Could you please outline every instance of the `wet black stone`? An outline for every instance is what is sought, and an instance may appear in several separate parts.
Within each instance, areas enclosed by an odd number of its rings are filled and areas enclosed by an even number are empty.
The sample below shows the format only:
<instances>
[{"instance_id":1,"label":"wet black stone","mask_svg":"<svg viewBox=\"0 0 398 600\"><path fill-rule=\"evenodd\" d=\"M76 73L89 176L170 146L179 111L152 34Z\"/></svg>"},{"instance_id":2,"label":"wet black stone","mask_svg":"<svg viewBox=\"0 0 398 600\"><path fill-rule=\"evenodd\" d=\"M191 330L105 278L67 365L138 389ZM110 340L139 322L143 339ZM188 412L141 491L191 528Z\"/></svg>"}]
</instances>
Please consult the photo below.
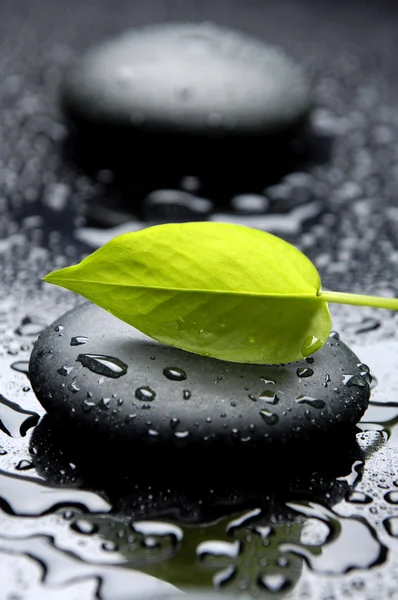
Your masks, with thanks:
<instances>
[{"instance_id":1,"label":"wet black stone","mask_svg":"<svg viewBox=\"0 0 398 600\"><path fill-rule=\"evenodd\" d=\"M211 136L257 135L284 132L297 125L307 114L310 108L310 95L309 86L300 68L280 50L234 31L207 23L157 25L135 30L129 30L118 37L94 48L78 62L65 81L63 88L63 102L68 113L78 121L108 125L153 133L165 132Z\"/></svg>"},{"instance_id":2,"label":"wet black stone","mask_svg":"<svg viewBox=\"0 0 398 600\"><path fill-rule=\"evenodd\" d=\"M52 418L69 427L76 426L79 430L107 443L124 443L147 448L165 447L184 450L188 448L285 448L310 447L317 441L352 428L362 415L368 405L369 385L359 360L340 339L332 338L316 353L312 365L313 375L304 378L297 376L297 369L309 367L306 361L277 366L236 364L195 355L155 342L91 303L85 303L60 318L43 332L35 344L30 361L30 379L37 397ZM80 347L70 346L70 338L84 334L90 341L84 346L88 353L126 364L125 373L117 379L99 374L84 366ZM165 376L169 372L183 372L185 377L178 380ZM74 367L68 374L59 374L59 369L66 365ZM269 404L269 391L276 394L275 404ZM63 325L63 336L58 336L55 325ZM187 389L191 395L187 400Z\"/></svg>"}]
</instances>

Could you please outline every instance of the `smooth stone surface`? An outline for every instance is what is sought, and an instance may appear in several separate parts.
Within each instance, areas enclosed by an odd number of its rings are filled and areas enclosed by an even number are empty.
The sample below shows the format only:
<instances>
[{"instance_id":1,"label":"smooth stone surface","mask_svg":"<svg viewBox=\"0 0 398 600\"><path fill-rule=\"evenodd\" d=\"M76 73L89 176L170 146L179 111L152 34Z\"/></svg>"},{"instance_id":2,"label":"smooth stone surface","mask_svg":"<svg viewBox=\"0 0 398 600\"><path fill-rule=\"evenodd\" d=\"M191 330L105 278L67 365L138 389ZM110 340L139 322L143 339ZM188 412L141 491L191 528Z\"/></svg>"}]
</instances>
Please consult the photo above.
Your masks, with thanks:
<instances>
[{"instance_id":1,"label":"smooth stone surface","mask_svg":"<svg viewBox=\"0 0 398 600\"><path fill-rule=\"evenodd\" d=\"M280 50L240 33L208 23L198 24L174 24L150 26L143 29L131 30L89 51L68 75L63 86L63 103L66 110L76 121L115 126L141 131L213 135L259 135L285 132L300 123L308 114L311 105L309 85L300 67Z\"/></svg>"},{"instance_id":2,"label":"smooth stone surface","mask_svg":"<svg viewBox=\"0 0 398 600\"><path fill-rule=\"evenodd\" d=\"M192 354L155 342L91 303L85 303L61 317L41 334L34 346L30 361L30 381L39 400L50 415L65 425L74 425L104 440L157 447L162 446L181 448L214 446L256 448L269 445L273 447L306 445L320 437L352 427L361 417L368 404L369 390L367 369L341 341L333 337L312 358L283 366L249 365L225 362Z\"/></svg>"}]
</instances>

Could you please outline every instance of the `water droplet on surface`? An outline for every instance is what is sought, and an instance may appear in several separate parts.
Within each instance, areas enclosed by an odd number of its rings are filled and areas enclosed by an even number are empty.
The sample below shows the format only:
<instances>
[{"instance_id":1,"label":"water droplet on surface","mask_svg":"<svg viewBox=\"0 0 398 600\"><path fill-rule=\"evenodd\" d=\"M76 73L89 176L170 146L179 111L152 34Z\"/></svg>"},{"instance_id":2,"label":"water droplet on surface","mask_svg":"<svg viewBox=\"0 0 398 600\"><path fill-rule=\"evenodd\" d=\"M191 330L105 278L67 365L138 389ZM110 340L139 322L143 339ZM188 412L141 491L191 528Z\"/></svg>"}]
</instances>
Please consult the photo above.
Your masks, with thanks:
<instances>
[{"instance_id":1,"label":"water droplet on surface","mask_svg":"<svg viewBox=\"0 0 398 600\"><path fill-rule=\"evenodd\" d=\"M354 490L354 491L348 493L346 497L346 501L351 503L354 504L368 504L372 502L372 498L364 493L359 491Z\"/></svg>"},{"instance_id":2,"label":"water droplet on surface","mask_svg":"<svg viewBox=\"0 0 398 600\"><path fill-rule=\"evenodd\" d=\"M96 405L96 403L90 400L87 399L82 402L82 408L85 413L87 413L91 411Z\"/></svg>"},{"instance_id":3,"label":"water droplet on surface","mask_svg":"<svg viewBox=\"0 0 398 600\"><path fill-rule=\"evenodd\" d=\"M111 398L109 397L103 397L105 398L101 398L101 404L103 408L108 409L110 406Z\"/></svg>"},{"instance_id":4,"label":"water droplet on surface","mask_svg":"<svg viewBox=\"0 0 398 600\"><path fill-rule=\"evenodd\" d=\"M328 337L336 340L340 340L340 337L339 333L335 331L331 331L329 335L330 336Z\"/></svg>"},{"instance_id":5,"label":"water droplet on surface","mask_svg":"<svg viewBox=\"0 0 398 600\"><path fill-rule=\"evenodd\" d=\"M159 432L157 430L150 428L148 431L148 435L152 437L157 437L159 436Z\"/></svg>"},{"instance_id":6,"label":"water droplet on surface","mask_svg":"<svg viewBox=\"0 0 398 600\"><path fill-rule=\"evenodd\" d=\"M302 347L302 354L304 358L316 352L316 351L322 347L323 343L315 336L308 336L304 341Z\"/></svg>"},{"instance_id":7,"label":"water droplet on surface","mask_svg":"<svg viewBox=\"0 0 398 600\"><path fill-rule=\"evenodd\" d=\"M70 341L70 346L76 346L86 344L90 341L89 340L87 336L74 336L76 337L72 337Z\"/></svg>"},{"instance_id":8,"label":"water droplet on surface","mask_svg":"<svg viewBox=\"0 0 398 600\"><path fill-rule=\"evenodd\" d=\"M14 371L22 373L28 376L29 370L29 362L27 361L17 361L13 363L12 362L11 367Z\"/></svg>"},{"instance_id":9,"label":"water droplet on surface","mask_svg":"<svg viewBox=\"0 0 398 600\"><path fill-rule=\"evenodd\" d=\"M398 492L396 491L392 491L385 494L384 498L388 503L393 504L398 504Z\"/></svg>"},{"instance_id":10,"label":"water droplet on surface","mask_svg":"<svg viewBox=\"0 0 398 600\"><path fill-rule=\"evenodd\" d=\"M274 593L279 592L288 588L291 584L289 579L285 575L278 573L273 574L268 574L260 576L258 581L261 587L270 592Z\"/></svg>"},{"instance_id":11,"label":"water droplet on surface","mask_svg":"<svg viewBox=\"0 0 398 600\"><path fill-rule=\"evenodd\" d=\"M304 403L309 405L317 409L320 409L325 407L325 403L323 400L314 398L310 396L305 395L301 395L296 398L296 402L300 404L300 403Z\"/></svg>"},{"instance_id":12,"label":"water droplet on surface","mask_svg":"<svg viewBox=\"0 0 398 600\"><path fill-rule=\"evenodd\" d=\"M101 546L102 549L107 552L114 552L118 551L118 546L116 543L109 541L107 542L103 542Z\"/></svg>"},{"instance_id":13,"label":"water droplet on surface","mask_svg":"<svg viewBox=\"0 0 398 600\"><path fill-rule=\"evenodd\" d=\"M74 393L78 393L80 390L80 389L76 383L76 381L74 380L68 385L68 389Z\"/></svg>"},{"instance_id":14,"label":"water droplet on surface","mask_svg":"<svg viewBox=\"0 0 398 600\"><path fill-rule=\"evenodd\" d=\"M0 430L9 436L15 438L20 437L24 437L29 429L35 426L39 420L39 415L35 412L26 410L22 408L17 404L8 400L0 394Z\"/></svg>"},{"instance_id":15,"label":"water droplet on surface","mask_svg":"<svg viewBox=\"0 0 398 600\"><path fill-rule=\"evenodd\" d=\"M313 369L309 368L298 368L296 371L297 376L300 378L304 378L311 377L314 373Z\"/></svg>"},{"instance_id":16,"label":"water droplet on surface","mask_svg":"<svg viewBox=\"0 0 398 600\"><path fill-rule=\"evenodd\" d=\"M359 375L348 375L350 374L343 376L343 384L349 387L355 386L360 387L364 387L368 385L366 381L363 376Z\"/></svg>"},{"instance_id":17,"label":"water droplet on surface","mask_svg":"<svg viewBox=\"0 0 398 600\"><path fill-rule=\"evenodd\" d=\"M259 395L258 399L267 403L275 405L279 402L279 398L276 393L270 390L265 390Z\"/></svg>"},{"instance_id":18,"label":"water droplet on surface","mask_svg":"<svg viewBox=\"0 0 398 600\"><path fill-rule=\"evenodd\" d=\"M54 328L54 331L57 332L59 337L62 337L63 335L64 326L60 325L56 325Z\"/></svg>"},{"instance_id":19,"label":"water droplet on surface","mask_svg":"<svg viewBox=\"0 0 398 600\"><path fill-rule=\"evenodd\" d=\"M264 377L261 377L261 381L266 385L275 385L276 383L277 382L273 379Z\"/></svg>"},{"instance_id":20,"label":"water droplet on surface","mask_svg":"<svg viewBox=\"0 0 398 600\"><path fill-rule=\"evenodd\" d=\"M227 557L231 559L238 557L241 549L241 543L237 540L233 542L227 542L216 540L211 540L200 543L197 547L196 552L197 557L202 560L205 560L209 558L223 557Z\"/></svg>"},{"instance_id":21,"label":"water droplet on surface","mask_svg":"<svg viewBox=\"0 0 398 600\"><path fill-rule=\"evenodd\" d=\"M57 369L57 373L61 375L66 377L73 369L73 367L67 366L65 365Z\"/></svg>"},{"instance_id":22,"label":"water droplet on surface","mask_svg":"<svg viewBox=\"0 0 398 600\"><path fill-rule=\"evenodd\" d=\"M21 336L37 336L43 331L44 325L43 323L34 322L31 317L25 317L21 322L20 326L14 332Z\"/></svg>"},{"instance_id":23,"label":"water droplet on surface","mask_svg":"<svg viewBox=\"0 0 398 600\"><path fill-rule=\"evenodd\" d=\"M154 400L156 396L156 393L148 386L144 386L137 388L135 391L135 396L138 400L145 401L149 402Z\"/></svg>"},{"instance_id":24,"label":"water droplet on surface","mask_svg":"<svg viewBox=\"0 0 398 600\"><path fill-rule=\"evenodd\" d=\"M15 468L19 471L23 471L28 470L34 468L34 466L32 462L26 459L22 459L24 460L19 461Z\"/></svg>"},{"instance_id":25,"label":"water droplet on surface","mask_svg":"<svg viewBox=\"0 0 398 600\"><path fill-rule=\"evenodd\" d=\"M172 418L170 421L170 425L172 429L176 429L180 422L181 421L177 418Z\"/></svg>"},{"instance_id":26,"label":"water droplet on surface","mask_svg":"<svg viewBox=\"0 0 398 600\"><path fill-rule=\"evenodd\" d=\"M98 526L94 523L92 523L83 519L79 519L77 520L71 524L71 528L75 531L81 534L86 535L91 535L95 534L98 530Z\"/></svg>"},{"instance_id":27,"label":"water droplet on surface","mask_svg":"<svg viewBox=\"0 0 398 600\"><path fill-rule=\"evenodd\" d=\"M187 438L190 434L188 430L184 430L186 431L182 431L174 432L174 436L179 439L183 439Z\"/></svg>"},{"instance_id":28,"label":"water droplet on surface","mask_svg":"<svg viewBox=\"0 0 398 600\"><path fill-rule=\"evenodd\" d=\"M213 580L213 586L216 588L221 588L226 586L236 578L238 572L237 568L233 566L229 566L221 571L214 575Z\"/></svg>"},{"instance_id":29,"label":"water droplet on surface","mask_svg":"<svg viewBox=\"0 0 398 600\"><path fill-rule=\"evenodd\" d=\"M97 374L103 375L110 378L119 378L127 373L128 366L122 361L114 357L97 354L79 354L76 361L81 363L85 367Z\"/></svg>"},{"instance_id":30,"label":"water droplet on surface","mask_svg":"<svg viewBox=\"0 0 398 600\"><path fill-rule=\"evenodd\" d=\"M398 537L398 517L391 517L384 520L383 524L387 532L391 537L396 538Z\"/></svg>"},{"instance_id":31,"label":"water droplet on surface","mask_svg":"<svg viewBox=\"0 0 398 600\"><path fill-rule=\"evenodd\" d=\"M174 381L182 381L188 378L184 370L177 367L167 367L163 369L163 375L168 379Z\"/></svg>"},{"instance_id":32,"label":"water droplet on surface","mask_svg":"<svg viewBox=\"0 0 398 600\"><path fill-rule=\"evenodd\" d=\"M191 394L190 390L184 390L183 393L183 399L185 400L189 400L191 398Z\"/></svg>"},{"instance_id":33,"label":"water droplet on surface","mask_svg":"<svg viewBox=\"0 0 398 600\"><path fill-rule=\"evenodd\" d=\"M265 409L261 410L260 411L260 415L265 422L269 425L273 425L277 423L279 419L278 415L269 411Z\"/></svg>"}]
</instances>

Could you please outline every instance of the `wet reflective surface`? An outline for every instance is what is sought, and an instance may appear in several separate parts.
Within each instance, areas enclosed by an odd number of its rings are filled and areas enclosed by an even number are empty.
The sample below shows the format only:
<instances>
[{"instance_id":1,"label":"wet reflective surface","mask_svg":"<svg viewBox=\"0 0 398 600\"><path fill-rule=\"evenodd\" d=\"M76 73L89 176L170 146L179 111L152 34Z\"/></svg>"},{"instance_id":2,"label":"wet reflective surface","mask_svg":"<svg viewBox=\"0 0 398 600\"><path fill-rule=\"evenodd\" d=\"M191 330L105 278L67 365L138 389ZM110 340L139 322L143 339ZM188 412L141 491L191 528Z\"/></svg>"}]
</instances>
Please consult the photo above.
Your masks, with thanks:
<instances>
[{"instance_id":1,"label":"wet reflective surface","mask_svg":"<svg viewBox=\"0 0 398 600\"><path fill-rule=\"evenodd\" d=\"M74 263L116 234L155 222L201 218L243 223L277 233L303 250L316 264L326 288L397 296L398 266L398 153L396 34L398 9L387 1L371 8L362 3L288 2L272 4L221 2L118 3L118 10L109 10L108 2L86 3L36 0L30 3L3 1L0 7L1 56L0 125L0 554L1 600L75 600L179 597L182 590L193 598L214 597L372 600L396 597L398 565L398 356L397 315L388 311L332 306L333 325L373 375L371 405L353 435L333 441L321 452L311 451L299 465L294 457L236 455L215 460L212 469L190 464L153 462L150 470L145 454L123 454L106 447L93 453L66 428L59 428L46 417L31 388L26 369L33 343L42 330L81 300L40 280L48 271ZM214 20L283 46L308 72L313 83L314 105L310 131L282 150L278 146L268 159L260 146L242 141L242 153L231 169L204 159L184 169L168 149L165 170L158 166L159 155L123 154L123 148L109 147L118 158L113 164L97 155L96 148L72 143L58 105L58 87L65 73L84 50L127 26L174 19ZM122 378L125 367L110 356L89 353L90 329L74 333L67 343L78 348L83 368L99 377ZM264 380L261 394L253 400L265 419L273 419L278 410L278 393L271 377ZM180 382L187 405L194 400L183 374L170 363L163 379ZM318 411L317 398L298 394L296 402ZM355 390L369 376L364 366L355 382L348 378L345 384ZM138 389L138 402L151 403L154 390ZM311 361L297 376L304 383L311 380ZM183 440L184 431L171 414L170 426ZM71 377L70 364L61 365L60 379ZM62 320L54 333L63 337Z\"/></svg>"}]
</instances>

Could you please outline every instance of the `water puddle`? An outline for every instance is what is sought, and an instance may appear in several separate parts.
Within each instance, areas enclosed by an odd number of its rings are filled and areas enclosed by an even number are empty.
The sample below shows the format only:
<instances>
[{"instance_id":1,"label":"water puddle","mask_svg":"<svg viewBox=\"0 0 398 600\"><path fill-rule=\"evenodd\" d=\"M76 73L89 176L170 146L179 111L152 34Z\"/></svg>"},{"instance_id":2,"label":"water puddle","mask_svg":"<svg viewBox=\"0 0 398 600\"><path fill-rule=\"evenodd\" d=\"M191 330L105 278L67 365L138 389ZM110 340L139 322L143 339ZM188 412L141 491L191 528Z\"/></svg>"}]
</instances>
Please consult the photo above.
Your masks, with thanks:
<instances>
[{"instance_id":1,"label":"water puddle","mask_svg":"<svg viewBox=\"0 0 398 600\"><path fill-rule=\"evenodd\" d=\"M58 486L50 485L39 479L15 474L9 474L0 470L0 499L2 506L6 508L7 512L25 516L37 516L51 511L62 506L70 506L79 507L92 512L107 512L111 509L109 503L98 495L94 493L65 486Z\"/></svg>"},{"instance_id":2,"label":"water puddle","mask_svg":"<svg viewBox=\"0 0 398 600\"><path fill-rule=\"evenodd\" d=\"M311 570L319 574L338 575L355 570L366 570L385 561L387 554L387 548L380 542L368 523L358 517L342 517L320 505L313 503L307 505L288 503L291 508L306 517L318 520L327 526L329 530L324 544L319 546L313 546L298 544L281 544L281 551L296 554L305 559Z\"/></svg>"},{"instance_id":3,"label":"water puddle","mask_svg":"<svg viewBox=\"0 0 398 600\"><path fill-rule=\"evenodd\" d=\"M45 587L54 588L54 594L59 586L68 586L79 580L95 579L96 585L96 597L100 600L110 600L141 599L147 597L159 597L172 594L176 597L183 596L182 592L166 582L140 572L110 565L95 565L82 561L70 552L66 553L54 548L52 537L35 536L18 539L6 538L0 535L0 552L4 552L28 557L39 565L42 571L42 582Z\"/></svg>"},{"instance_id":4,"label":"water puddle","mask_svg":"<svg viewBox=\"0 0 398 600\"><path fill-rule=\"evenodd\" d=\"M9 436L14 438L19 437L24 437L29 429L35 426L39 420L39 415L35 412L26 410L17 404L10 401L0 394L0 430Z\"/></svg>"}]
</instances>

